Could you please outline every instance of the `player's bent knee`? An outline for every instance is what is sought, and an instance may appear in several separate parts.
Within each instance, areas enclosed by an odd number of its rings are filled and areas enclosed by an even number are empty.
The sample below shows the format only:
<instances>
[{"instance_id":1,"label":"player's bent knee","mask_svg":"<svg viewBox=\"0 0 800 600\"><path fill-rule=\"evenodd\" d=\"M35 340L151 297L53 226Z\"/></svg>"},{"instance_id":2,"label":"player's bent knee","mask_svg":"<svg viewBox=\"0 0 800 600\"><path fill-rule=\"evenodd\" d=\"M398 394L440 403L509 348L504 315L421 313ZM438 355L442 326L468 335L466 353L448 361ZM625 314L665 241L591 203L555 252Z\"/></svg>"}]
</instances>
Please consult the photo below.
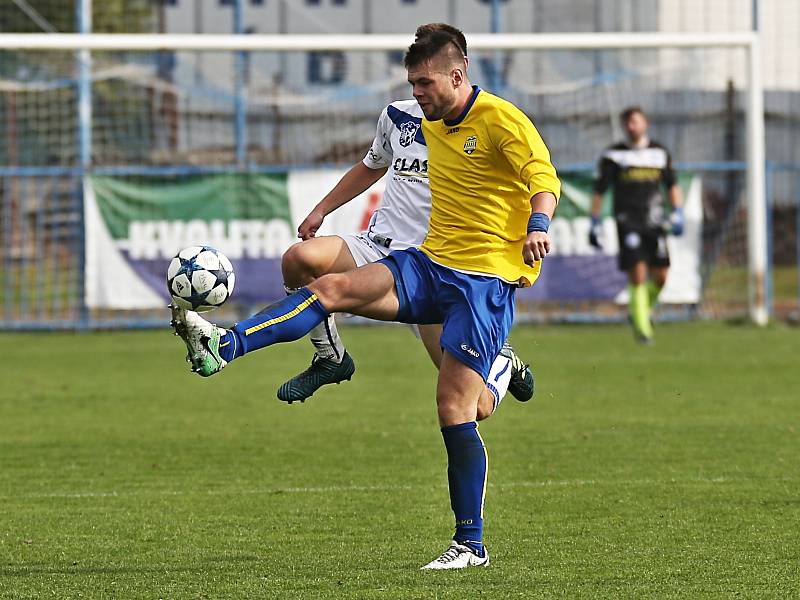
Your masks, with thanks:
<instances>
[{"instance_id":1,"label":"player's bent knee","mask_svg":"<svg viewBox=\"0 0 800 600\"><path fill-rule=\"evenodd\" d=\"M286 284L292 286L300 286L308 284L321 274L323 270L318 253L308 247L305 242L300 242L290 247L284 254L282 258L282 271Z\"/></svg>"},{"instance_id":2,"label":"player's bent knee","mask_svg":"<svg viewBox=\"0 0 800 600\"><path fill-rule=\"evenodd\" d=\"M326 274L315 280L308 288L315 294L329 312L338 312L342 299L347 297L349 286L349 278L343 274Z\"/></svg>"},{"instance_id":3,"label":"player's bent knee","mask_svg":"<svg viewBox=\"0 0 800 600\"><path fill-rule=\"evenodd\" d=\"M455 398L437 394L437 409L440 425L445 426L469 422L477 419L476 407L475 404L465 403Z\"/></svg>"},{"instance_id":4,"label":"player's bent knee","mask_svg":"<svg viewBox=\"0 0 800 600\"><path fill-rule=\"evenodd\" d=\"M478 401L477 409L476 420L480 421L489 417L494 412L496 398L493 392L491 392L488 388L484 388Z\"/></svg>"},{"instance_id":5,"label":"player's bent knee","mask_svg":"<svg viewBox=\"0 0 800 600\"><path fill-rule=\"evenodd\" d=\"M293 280L301 279L303 269L302 252L300 247L303 243L296 243L288 248L284 253L281 260L281 266L284 279L287 284L296 282Z\"/></svg>"}]
</instances>

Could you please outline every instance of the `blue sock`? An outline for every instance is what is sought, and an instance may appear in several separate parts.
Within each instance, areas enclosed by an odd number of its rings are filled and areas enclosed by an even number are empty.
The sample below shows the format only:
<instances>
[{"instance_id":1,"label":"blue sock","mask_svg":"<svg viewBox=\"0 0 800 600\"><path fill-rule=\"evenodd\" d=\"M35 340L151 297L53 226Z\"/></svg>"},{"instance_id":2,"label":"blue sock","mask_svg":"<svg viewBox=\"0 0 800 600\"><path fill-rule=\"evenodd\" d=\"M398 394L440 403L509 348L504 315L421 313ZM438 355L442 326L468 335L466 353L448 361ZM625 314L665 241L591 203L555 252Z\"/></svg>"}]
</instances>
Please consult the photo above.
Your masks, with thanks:
<instances>
[{"instance_id":1,"label":"blue sock","mask_svg":"<svg viewBox=\"0 0 800 600\"><path fill-rule=\"evenodd\" d=\"M307 288L301 288L298 292L268 307L256 315L234 325L220 341L220 355L227 363L249 352L277 343L296 340L304 336L314 327L325 319L329 314L316 296Z\"/></svg>"},{"instance_id":2,"label":"blue sock","mask_svg":"<svg viewBox=\"0 0 800 600\"><path fill-rule=\"evenodd\" d=\"M483 541L483 503L486 483L487 463L487 456L484 444L477 430L477 425L475 421L441 428L448 456L448 476L451 506L455 515L456 525L454 540L470 547L480 556L484 556Z\"/></svg>"}]
</instances>

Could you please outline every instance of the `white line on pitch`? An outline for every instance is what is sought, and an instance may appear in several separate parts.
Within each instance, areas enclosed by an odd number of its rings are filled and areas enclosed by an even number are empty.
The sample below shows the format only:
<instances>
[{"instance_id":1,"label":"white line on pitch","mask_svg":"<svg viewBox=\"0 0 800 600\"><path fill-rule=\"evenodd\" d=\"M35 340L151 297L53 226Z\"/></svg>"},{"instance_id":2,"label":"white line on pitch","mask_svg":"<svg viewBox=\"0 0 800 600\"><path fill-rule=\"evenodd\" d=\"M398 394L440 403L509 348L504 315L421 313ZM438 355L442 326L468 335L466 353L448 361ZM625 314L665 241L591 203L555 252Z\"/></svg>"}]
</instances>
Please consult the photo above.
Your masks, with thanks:
<instances>
[{"instance_id":1,"label":"white line on pitch","mask_svg":"<svg viewBox=\"0 0 800 600\"><path fill-rule=\"evenodd\" d=\"M139 490L92 492L36 492L13 495L0 495L2 500L48 498L80 499L85 498L106 498L140 496L179 496L202 495L210 496L233 495L270 495L314 493L361 492L393 492L419 490L429 490L436 487L446 487L438 483L430 485L379 485L367 486L361 485L246 489L184 490ZM720 476L718 477L656 480L652 479L624 480L555 480L488 483L491 488L536 488L559 487L579 487L601 485L628 486L701 484L713 484L750 481L746 479L734 479Z\"/></svg>"}]
</instances>

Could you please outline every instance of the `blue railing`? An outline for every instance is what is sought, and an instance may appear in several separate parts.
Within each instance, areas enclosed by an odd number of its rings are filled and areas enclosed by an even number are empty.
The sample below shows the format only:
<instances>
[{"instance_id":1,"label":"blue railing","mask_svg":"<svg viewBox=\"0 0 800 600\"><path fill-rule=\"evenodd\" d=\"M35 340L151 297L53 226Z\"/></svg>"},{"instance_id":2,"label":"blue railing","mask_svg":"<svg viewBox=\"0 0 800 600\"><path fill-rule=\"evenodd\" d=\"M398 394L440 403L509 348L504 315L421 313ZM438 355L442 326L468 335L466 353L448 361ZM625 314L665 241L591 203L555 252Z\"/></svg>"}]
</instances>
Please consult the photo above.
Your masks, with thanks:
<instances>
[{"instance_id":1,"label":"blue railing","mask_svg":"<svg viewBox=\"0 0 800 600\"><path fill-rule=\"evenodd\" d=\"M286 172L287 166L188 165L184 166L109 166L86 169L79 166L1 166L0 171L2 224L0 234L4 239L2 264L6 279L2 293L0 329L12 330L33 329L83 329L117 327L136 328L163 325L163 316L145 312L90 311L84 303L85 243L83 216L83 178L90 174L114 176L185 176L233 172L266 173ZM770 208L775 208L775 177L781 173L793 178L796 223L794 247L796 273L800 264L800 174L800 164L767 163L767 195ZM747 166L742 161L716 161L712 162L681 162L676 164L678 169L700 173L732 173L741 175ZM714 255L719 253L726 241L723 233L708 249L707 265L712 269L715 262ZM775 278L771 260L768 274L769 306L772 312L775 302ZM592 163L575 163L558 168L563 172L586 171L594 167ZM602 318L589 312L574 312L572 321L597 321ZM769 254L771 259L776 251L772 233L776 225L769 210ZM729 211L721 217L732 220L738 212L734 202L728 202ZM800 275L797 284L795 308L800 310ZM342 165L308 165L304 168L316 168ZM787 257L784 245L780 256ZM291 166L293 171L304 167Z\"/></svg>"}]
</instances>

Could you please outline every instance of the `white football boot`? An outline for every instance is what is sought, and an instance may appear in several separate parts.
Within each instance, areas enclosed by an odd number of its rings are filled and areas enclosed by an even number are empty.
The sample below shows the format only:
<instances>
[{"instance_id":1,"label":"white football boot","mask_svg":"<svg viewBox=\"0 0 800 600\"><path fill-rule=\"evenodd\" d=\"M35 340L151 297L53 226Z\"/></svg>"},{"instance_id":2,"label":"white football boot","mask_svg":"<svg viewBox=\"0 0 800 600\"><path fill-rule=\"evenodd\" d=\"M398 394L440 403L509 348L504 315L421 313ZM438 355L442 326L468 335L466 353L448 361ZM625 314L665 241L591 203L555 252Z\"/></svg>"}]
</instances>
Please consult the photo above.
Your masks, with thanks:
<instances>
[{"instance_id":1,"label":"white football boot","mask_svg":"<svg viewBox=\"0 0 800 600\"><path fill-rule=\"evenodd\" d=\"M187 360L192 366L192 370L205 378L216 373L226 366L226 362L219 354L220 340L227 332L204 319L198 313L180 308L174 305L170 305L172 316L171 325L176 335L184 341L188 351Z\"/></svg>"},{"instance_id":2,"label":"white football boot","mask_svg":"<svg viewBox=\"0 0 800 600\"><path fill-rule=\"evenodd\" d=\"M479 557L472 549L453 540L447 550L439 557L422 567L421 570L439 570L460 569L470 567L484 567L489 565L489 555L484 545L484 557Z\"/></svg>"}]
</instances>

